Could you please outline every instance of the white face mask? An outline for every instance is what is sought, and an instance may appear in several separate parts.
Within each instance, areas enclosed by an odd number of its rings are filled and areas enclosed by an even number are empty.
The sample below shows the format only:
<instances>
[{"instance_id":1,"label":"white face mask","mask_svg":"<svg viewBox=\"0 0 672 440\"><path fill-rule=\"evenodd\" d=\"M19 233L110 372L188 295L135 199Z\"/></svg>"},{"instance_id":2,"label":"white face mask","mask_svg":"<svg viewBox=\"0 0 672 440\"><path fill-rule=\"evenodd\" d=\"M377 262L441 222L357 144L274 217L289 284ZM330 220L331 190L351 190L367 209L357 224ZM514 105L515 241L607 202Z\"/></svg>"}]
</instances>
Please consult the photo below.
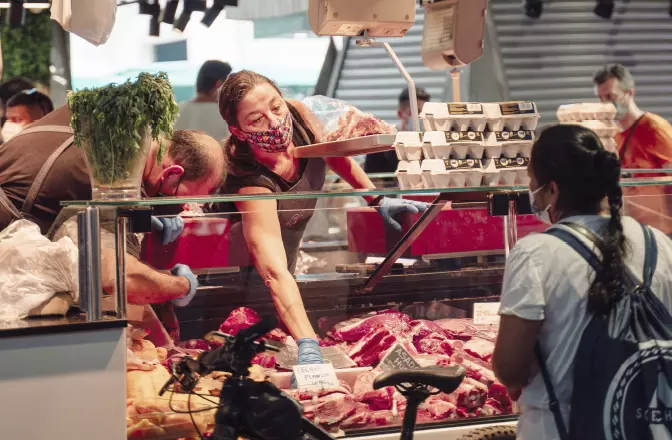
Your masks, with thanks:
<instances>
[{"instance_id":1,"label":"white face mask","mask_svg":"<svg viewBox=\"0 0 672 440\"><path fill-rule=\"evenodd\" d=\"M534 201L534 195L544 188L547 185L543 185L534 191L528 190L529 196L530 204L532 211L539 220L548 225L552 224L549 211L551 206L550 203L545 209L541 210L536 207Z\"/></svg>"},{"instance_id":2,"label":"white face mask","mask_svg":"<svg viewBox=\"0 0 672 440\"><path fill-rule=\"evenodd\" d=\"M14 122L6 121L2 128L0 133L4 142L8 141L15 136L24 128L23 125Z\"/></svg>"}]
</instances>

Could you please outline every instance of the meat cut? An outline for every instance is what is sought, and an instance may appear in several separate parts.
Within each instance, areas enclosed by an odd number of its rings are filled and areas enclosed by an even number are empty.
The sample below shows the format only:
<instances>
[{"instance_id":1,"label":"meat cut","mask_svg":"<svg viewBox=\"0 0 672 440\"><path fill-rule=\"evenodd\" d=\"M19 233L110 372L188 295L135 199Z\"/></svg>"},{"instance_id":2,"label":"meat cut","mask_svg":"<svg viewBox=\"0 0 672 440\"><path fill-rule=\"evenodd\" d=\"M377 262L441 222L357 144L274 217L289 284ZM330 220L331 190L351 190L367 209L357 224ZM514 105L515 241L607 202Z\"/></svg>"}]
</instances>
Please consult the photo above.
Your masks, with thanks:
<instances>
[{"instance_id":1,"label":"meat cut","mask_svg":"<svg viewBox=\"0 0 672 440\"><path fill-rule=\"evenodd\" d=\"M399 312L391 311L384 311L355 318L336 324L332 329L330 334L334 339L342 341L358 341L368 334L371 330L383 327L395 334L403 334L410 331L410 317Z\"/></svg>"},{"instance_id":2,"label":"meat cut","mask_svg":"<svg viewBox=\"0 0 672 440\"><path fill-rule=\"evenodd\" d=\"M325 142L328 142L353 138L376 134L392 134L396 133L396 128L370 114L364 113L353 107L340 116L337 128L325 136Z\"/></svg>"}]
</instances>

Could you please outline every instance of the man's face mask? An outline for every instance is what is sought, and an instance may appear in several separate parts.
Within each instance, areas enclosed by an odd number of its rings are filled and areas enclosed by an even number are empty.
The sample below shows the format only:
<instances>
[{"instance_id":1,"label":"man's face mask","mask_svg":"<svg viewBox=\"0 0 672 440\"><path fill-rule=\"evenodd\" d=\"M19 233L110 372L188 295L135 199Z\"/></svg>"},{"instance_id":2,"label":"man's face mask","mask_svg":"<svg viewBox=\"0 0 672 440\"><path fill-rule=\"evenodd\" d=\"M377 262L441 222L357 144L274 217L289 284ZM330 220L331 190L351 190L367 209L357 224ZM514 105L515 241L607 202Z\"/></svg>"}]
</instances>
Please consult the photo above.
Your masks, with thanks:
<instances>
[{"instance_id":1,"label":"man's face mask","mask_svg":"<svg viewBox=\"0 0 672 440\"><path fill-rule=\"evenodd\" d=\"M628 112L628 95L624 95L616 99L611 103L616 107L616 111L615 120L622 120Z\"/></svg>"},{"instance_id":2,"label":"man's face mask","mask_svg":"<svg viewBox=\"0 0 672 440\"><path fill-rule=\"evenodd\" d=\"M6 142L18 134L24 127L22 124L17 123L9 121L6 121L2 127L1 133L3 141Z\"/></svg>"}]
</instances>

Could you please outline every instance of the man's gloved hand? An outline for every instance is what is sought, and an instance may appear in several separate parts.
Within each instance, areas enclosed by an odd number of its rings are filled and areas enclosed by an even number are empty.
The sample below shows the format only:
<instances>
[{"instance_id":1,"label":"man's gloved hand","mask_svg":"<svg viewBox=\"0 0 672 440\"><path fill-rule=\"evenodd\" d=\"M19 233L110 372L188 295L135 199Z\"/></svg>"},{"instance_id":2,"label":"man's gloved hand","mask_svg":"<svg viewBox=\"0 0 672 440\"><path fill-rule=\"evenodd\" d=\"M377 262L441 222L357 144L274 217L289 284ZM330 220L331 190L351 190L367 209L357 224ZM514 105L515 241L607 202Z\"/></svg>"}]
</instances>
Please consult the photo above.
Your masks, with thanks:
<instances>
[{"instance_id":1,"label":"man's gloved hand","mask_svg":"<svg viewBox=\"0 0 672 440\"><path fill-rule=\"evenodd\" d=\"M417 213L426 211L429 206L427 203L403 199L383 197L377 207L376 207L386 224L390 226L394 229L400 232L403 230L402 225L394 218L399 214L404 212Z\"/></svg>"},{"instance_id":2,"label":"man's gloved hand","mask_svg":"<svg viewBox=\"0 0 672 440\"><path fill-rule=\"evenodd\" d=\"M172 300L173 304L179 307L184 307L188 305L196 294L198 286L198 281L196 277L188 266L181 264L176 264L171 270L171 274L175 276L179 276L187 278L189 282L190 287L188 292L185 296L181 298L177 298Z\"/></svg>"},{"instance_id":3,"label":"man's gloved hand","mask_svg":"<svg viewBox=\"0 0 672 440\"><path fill-rule=\"evenodd\" d=\"M158 217L152 216L151 219L152 229L163 232L162 243L164 246L176 240L179 236L184 228L184 222L183 218L179 216L171 217Z\"/></svg>"},{"instance_id":4,"label":"man's gloved hand","mask_svg":"<svg viewBox=\"0 0 672 440\"><path fill-rule=\"evenodd\" d=\"M297 365L320 364L324 363L319 346L319 342L313 338L302 338L297 340L298 348L298 360ZM294 374L292 374L291 383L292 388L296 388L297 386L296 380Z\"/></svg>"}]
</instances>

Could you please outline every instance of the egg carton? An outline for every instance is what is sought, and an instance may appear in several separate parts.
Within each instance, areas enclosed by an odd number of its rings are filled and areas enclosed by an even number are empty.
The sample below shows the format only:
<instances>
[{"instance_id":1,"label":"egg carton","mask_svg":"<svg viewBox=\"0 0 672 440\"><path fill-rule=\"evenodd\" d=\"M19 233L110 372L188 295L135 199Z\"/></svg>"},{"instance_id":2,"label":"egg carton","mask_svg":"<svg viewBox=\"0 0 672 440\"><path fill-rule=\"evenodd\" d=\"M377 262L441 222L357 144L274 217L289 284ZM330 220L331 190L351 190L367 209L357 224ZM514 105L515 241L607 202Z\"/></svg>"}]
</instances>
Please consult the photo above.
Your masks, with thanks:
<instances>
[{"instance_id":1,"label":"egg carton","mask_svg":"<svg viewBox=\"0 0 672 440\"><path fill-rule=\"evenodd\" d=\"M472 187L481 186L483 178L483 165L481 159L424 159L421 165L422 180L426 188L465 187Z\"/></svg>"},{"instance_id":2,"label":"egg carton","mask_svg":"<svg viewBox=\"0 0 672 440\"><path fill-rule=\"evenodd\" d=\"M447 159L451 158L462 159L480 159L484 156L485 142L485 138L484 133L472 131L429 131L424 133L423 140L423 150L425 159Z\"/></svg>"},{"instance_id":3,"label":"egg carton","mask_svg":"<svg viewBox=\"0 0 672 440\"><path fill-rule=\"evenodd\" d=\"M510 131L490 132L487 137L486 142L486 156L489 158L496 158L502 156L506 158L512 159L518 156L526 157L530 157L533 144L535 140L535 135L534 131L526 130L519 130L517 131Z\"/></svg>"},{"instance_id":4,"label":"egg carton","mask_svg":"<svg viewBox=\"0 0 672 440\"><path fill-rule=\"evenodd\" d=\"M591 103L581 103L561 105L556 112L556 116L560 122L576 122L588 120L612 120L615 118L617 111L614 105L611 103L589 102Z\"/></svg>"},{"instance_id":5,"label":"egg carton","mask_svg":"<svg viewBox=\"0 0 672 440\"><path fill-rule=\"evenodd\" d=\"M615 121L611 120L585 120L577 123L594 131L600 138L613 138L619 131L619 126Z\"/></svg>"},{"instance_id":6,"label":"egg carton","mask_svg":"<svg viewBox=\"0 0 672 440\"><path fill-rule=\"evenodd\" d=\"M425 187L422 177L420 161L416 160L412 161L400 160L395 174L402 189L421 189Z\"/></svg>"},{"instance_id":7,"label":"egg carton","mask_svg":"<svg viewBox=\"0 0 672 440\"><path fill-rule=\"evenodd\" d=\"M525 130L534 131L537 127L540 116L537 110L535 102L514 101L512 102L488 103L483 104L487 117L487 126L489 131L502 131L506 130L511 131Z\"/></svg>"},{"instance_id":8,"label":"egg carton","mask_svg":"<svg viewBox=\"0 0 672 440\"><path fill-rule=\"evenodd\" d=\"M529 162L529 158L519 157L512 159L501 157L502 158L485 159L483 170L485 175L483 185L492 186L500 185L504 186L521 185L529 185L530 179L527 169Z\"/></svg>"},{"instance_id":9,"label":"egg carton","mask_svg":"<svg viewBox=\"0 0 672 440\"><path fill-rule=\"evenodd\" d=\"M394 146L397 157L400 161L418 161L422 159L423 155L423 138L424 134L419 132L402 131L396 134Z\"/></svg>"},{"instance_id":10,"label":"egg carton","mask_svg":"<svg viewBox=\"0 0 672 440\"><path fill-rule=\"evenodd\" d=\"M420 117L423 122L425 131L468 131L483 132L487 125L487 118L482 103L437 103L429 102L424 104Z\"/></svg>"}]
</instances>

